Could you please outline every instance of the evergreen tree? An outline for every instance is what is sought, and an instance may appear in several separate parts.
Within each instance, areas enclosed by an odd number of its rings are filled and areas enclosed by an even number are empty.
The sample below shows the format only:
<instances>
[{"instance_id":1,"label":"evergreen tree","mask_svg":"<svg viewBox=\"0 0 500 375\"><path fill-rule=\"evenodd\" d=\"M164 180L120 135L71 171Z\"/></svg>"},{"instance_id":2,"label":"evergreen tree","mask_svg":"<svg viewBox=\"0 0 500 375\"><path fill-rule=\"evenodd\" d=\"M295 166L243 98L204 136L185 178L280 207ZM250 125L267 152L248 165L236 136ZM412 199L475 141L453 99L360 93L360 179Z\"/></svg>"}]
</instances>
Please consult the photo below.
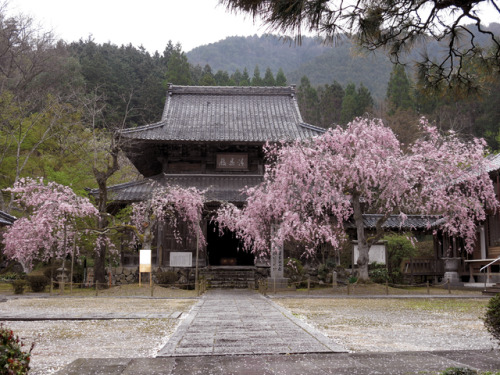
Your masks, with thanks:
<instances>
[{"instance_id":1,"label":"evergreen tree","mask_svg":"<svg viewBox=\"0 0 500 375\"><path fill-rule=\"evenodd\" d=\"M319 101L317 92L315 88L311 86L310 82L307 76L302 76L301 83L297 91L297 98L300 110L304 121L314 125L319 124Z\"/></svg>"},{"instance_id":2,"label":"evergreen tree","mask_svg":"<svg viewBox=\"0 0 500 375\"><path fill-rule=\"evenodd\" d=\"M213 74L212 75L212 70L209 64L206 64L203 70L203 73L199 83L200 86L214 86L216 85L216 81Z\"/></svg>"},{"instance_id":3,"label":"evergreen tree","mask_svg":"<svg viewBox=\"0 0 500 375\"><path fill-rule=\"evenodd\" d=\"M246 67L245 67L243 71L241 80L239 85L242 86L250 86L250 79L248 71Z\"/></svg>"},{"instance_id":4,"label":"evergreen tree","mask_svg":"<svg viewBox=\"0 0 500 375\"><path fill-rule=\"evenodd\" d=\"M251 85L254 86L262 86L263 81L260 74L260 70L258 66L259 65L256 65L253 76L251 81Z\"/></svg>"},{"instance_id":5,"label":"evergreen tree","mask_svg":"<svg viewBox=\"0 0 500 375\"><path fill-rule=\"evenodd\" d=\"M214 76L216 83L217 86L229 86L231 80L227 71L218 70L216 74Z\"/></svg>"},{"instance_id":6,"label":"evergreen tree","mask_svg":"<svg viewBox=\"0 0 500 375\"><path fill-rule=\"evenodd\" d=\"M336 80L330 85L325 85L320 92L319 88L318 91L320 98L320 103L319 105L321 118L320 119L320 125L327 128L335 124L339 124L341 116L342 103L344 95L344 90L340 84Z\"/></svg>"},{"instance_id":7,"label":"evergreen tree","mask_svg":"<svg viewBox=\"0 0 500 375\"><path fill-rule=\"evenodd\" d=\"M374 104L373 99L369 90L362 84L360 84L360 86L357 91L356 98L356 103L357 103L355 116L363 116L366 112L372 108Z\"/></svg>"},{"instance_id":8,"label":"evergreen tree","mask_svg":"<svg viewBox=\"0 0 500 375\"><path fill-rule=\"evenodd\" d=\"M266 70L265 75L263 81L263 85L266 86L276 86L276 82L272 72L270 68L268 67Z\"/></svg>"},{"instance_id":9,"label":"evergreen tree","mask_svg":"<svg viewBox=\"0 0 500 375\"><path fill-rule=\"evenodd\" d=\"M193 85L200 85L200 82L203 75L203 68L198 64L195 66L190 65L190 69L191 81Z\"/></svg>"},{"instance_id":10,"label":"evergreen tree","mask_svg":"<svg viewBox=\"0 0 500 375\"><path fill-rule=\"evenodd\" d=\"M346 86L344 97L342 103L340 121L342 125L346 124L354 119L357 115L357 100L356 89L355 84L351 83Z\"/></svg>"},{"instance_id":11,"label":"evergreen tree","mask_svg":"<svg viewBox=\"0 0 500 375\"><path fill-rule=\"evenodd\" d=\"M235 86L239 86L242 84L240 84L243 79L242 73L238 70L240 69L236 69L236 71L231 75L231 79L234 83Z\"/></svg>"},{"instance_id":12,"label":"evergreen tree","mask_svg":"<svg viewBox=\"0 0 500 375\"><path fill-rule=\"evenodd\" d=\"M400 65L394 65L388 84L386 98L388 105L389 114L393 114L397 109L401 109L405 110L413 107L413 102L411 96L411 84L406 74L404 67Z\"/></svg>"},{"instance_id":13,"label":"evergreen tree","mask_svg":"<svg viewBox=\"0 0 500 375\"><path fill-rule=\"evenodd\" d=\"M183 52L177 47L172 53L168 61L165 76L166 82L179 85L188 85L192 84L192 81L190 69L190 65L184 52Z\"/></svg>"},{"instance_id":14,"label":"evergreen tree","mask_svg":"<svg viewBox=\"0 0 500 375\"><path fill-rule=\"evenodd\" d=\"M279 68L278 72L276 76L276 86L286 86L287 84L287 80L282 68Z\"/></svg>"},{"instance_id":15,"label":"evergreen tree","mask_svg":"<svg viewBox=\"0 0 500 375\"><path fill-rule=\"evenodd\" d=\"M163 66L167 66L167 64L173 52L176 48L174 45L171 40L169 40L165 48L161 57L161 63L162 61Z\"/></svg>"},{"instance_id":16,"label":"evergreen tree","mask_svg":"<svg viewBox=\"0 0 500 375\"><path fill-rule=\"evenodd\" d=\"M164 93L164 82L165 58L156 53L153 57L141 47L137 49L131 45L119 47L110 43L98 44L91 40L83 41L82 40L67 47L69 51L79 63L87 94L96 93L106 98L102 116L98 121L100 127L106 127L122 122L126 112L126 126L142 125L146 123L157 121L163 105Z\"/></svg>"}]
</instances>

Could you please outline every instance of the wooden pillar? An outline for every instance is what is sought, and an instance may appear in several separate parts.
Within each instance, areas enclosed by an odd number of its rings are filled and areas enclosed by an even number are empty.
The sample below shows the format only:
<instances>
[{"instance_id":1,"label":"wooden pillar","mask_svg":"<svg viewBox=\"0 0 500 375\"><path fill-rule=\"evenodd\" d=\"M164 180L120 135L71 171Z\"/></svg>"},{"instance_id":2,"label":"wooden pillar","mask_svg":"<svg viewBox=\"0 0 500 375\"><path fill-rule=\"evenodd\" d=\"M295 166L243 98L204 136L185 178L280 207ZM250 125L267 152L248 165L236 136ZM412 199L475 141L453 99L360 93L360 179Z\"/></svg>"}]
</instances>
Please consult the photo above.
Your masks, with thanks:
<instances>
[{"instance_id":1,"label":"wooden pillar","mask_svg":"<svg viewBox=\"0 0 500 375\"><path fill-rule=\"evenodd\" d=\"M163 259L164 237L164 231L165 223L164 221L160 221L157 225L157 247L156 254L157 252L156 261L156 266L159 267L163 266Z\"/></svg>"}]
</instances>

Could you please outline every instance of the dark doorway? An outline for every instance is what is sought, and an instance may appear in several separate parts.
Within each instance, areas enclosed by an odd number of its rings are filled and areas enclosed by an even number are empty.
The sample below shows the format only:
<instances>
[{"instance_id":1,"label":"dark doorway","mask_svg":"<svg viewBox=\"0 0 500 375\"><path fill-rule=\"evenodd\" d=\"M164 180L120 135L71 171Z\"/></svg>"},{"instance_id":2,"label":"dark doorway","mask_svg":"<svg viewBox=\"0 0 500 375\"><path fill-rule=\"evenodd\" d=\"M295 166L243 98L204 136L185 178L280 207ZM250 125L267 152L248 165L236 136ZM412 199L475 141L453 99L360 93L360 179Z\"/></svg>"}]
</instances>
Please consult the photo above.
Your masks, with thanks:
<instances>
[{"instance_id":1,"label":"dark doorway","mask_svg":"<svg viewBox=\"0 0 500 375\"><path fill-rule=\"evenodd\" d=\"M254 266L254 256L252 253L242 250L241 242L231 231L225 230L222 235L219 231L218 225L214 223L208 223L207 234L207 249L209 260L209 264L215 266Z\"/></svg>"}]
</instances>

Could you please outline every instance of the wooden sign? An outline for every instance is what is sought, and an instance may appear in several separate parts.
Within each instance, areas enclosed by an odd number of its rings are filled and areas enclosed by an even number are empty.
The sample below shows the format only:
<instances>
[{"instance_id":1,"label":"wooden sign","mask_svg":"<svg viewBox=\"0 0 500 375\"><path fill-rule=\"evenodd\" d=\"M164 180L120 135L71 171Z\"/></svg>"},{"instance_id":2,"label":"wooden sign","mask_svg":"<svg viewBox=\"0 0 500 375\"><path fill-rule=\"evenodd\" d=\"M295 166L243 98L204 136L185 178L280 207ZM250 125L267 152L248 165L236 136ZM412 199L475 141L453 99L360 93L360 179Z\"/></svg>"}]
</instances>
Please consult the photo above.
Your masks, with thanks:
<instances>
[{"instance_id":1,"label":"wooden sign","mask_svg":"<svg viewBox=\"0 0 500 375\"><path fill-rule=\"evenodd\" d=\"M216 164L217 162L216 168L226 170L248 170L248 154L241 153L229 154L224 153L216 154Z\"/></svg>"},{"instance_id":2,"label":"wooden sign","mask_svg":"<svg viewBox=\"0 0 500 375\"><path fill-rule=\"evenodd\" d=\"M151 250L149 249L143 249L139 251L141 252L140 253L139 272L151 272Z\"/></svg>"}]
</instances>

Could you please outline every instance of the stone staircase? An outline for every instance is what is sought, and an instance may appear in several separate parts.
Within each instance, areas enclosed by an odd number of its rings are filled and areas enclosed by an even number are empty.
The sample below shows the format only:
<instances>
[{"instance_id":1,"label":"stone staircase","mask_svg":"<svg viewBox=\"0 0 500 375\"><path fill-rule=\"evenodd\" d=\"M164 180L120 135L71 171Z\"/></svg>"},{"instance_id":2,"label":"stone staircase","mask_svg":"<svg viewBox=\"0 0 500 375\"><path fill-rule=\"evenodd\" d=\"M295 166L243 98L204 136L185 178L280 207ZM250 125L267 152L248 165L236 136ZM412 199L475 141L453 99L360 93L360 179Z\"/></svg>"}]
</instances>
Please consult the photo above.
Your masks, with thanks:
<instances>
[{"instance_id":1,"label":"stone staircase","mask_svg":"<svg viewBox=\"0 0 500 375\"><path fill-rule=\"evenodd\" d=\"M204 277L208 282L210 288L250 288L254 289L256 284L255 271L255 267L251 266L211 266L200 270L200 276Z\"/></svg>"},{"instance_id":2,"label":"stone staircase","mask_svg":"<svg viewBox=\"0 0 500 375\"><path fill-rule=\"evenodd\" d=\"M493 296L500 293L500 283L497 283L493 285L489 287L488 287L482 291L482 294L485 295L489 295Z\"/></svg>"}]
</instances>

